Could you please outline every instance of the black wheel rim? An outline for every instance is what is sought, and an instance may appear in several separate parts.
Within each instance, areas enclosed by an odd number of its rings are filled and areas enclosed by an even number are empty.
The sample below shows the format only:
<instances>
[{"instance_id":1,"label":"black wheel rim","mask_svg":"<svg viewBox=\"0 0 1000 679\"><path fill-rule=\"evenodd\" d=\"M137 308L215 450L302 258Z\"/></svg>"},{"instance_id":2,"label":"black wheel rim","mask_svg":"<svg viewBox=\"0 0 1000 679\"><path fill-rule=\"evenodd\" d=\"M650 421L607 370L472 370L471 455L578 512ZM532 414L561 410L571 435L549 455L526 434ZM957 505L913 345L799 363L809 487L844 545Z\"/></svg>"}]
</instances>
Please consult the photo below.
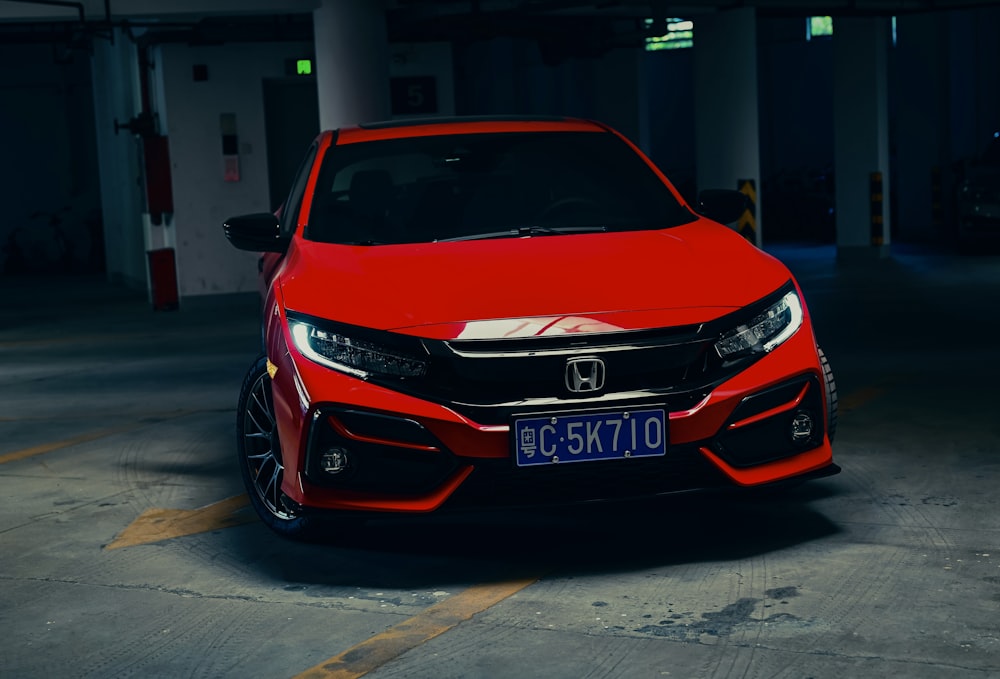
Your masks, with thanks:
<instances>
[{"instance_id":1,"label":"black wheel rim","mask_svg":"<svg viewBox=\"0 0 1000 679\"><path fill-rule=\"evenodd\" d=\"M249 392L243 415L244 463L249 474L249 480L258 498L272 515L283 520L289 520L296 517L285 508L282 499L281 486L284 469L276 429L270 379L266 372L256 379Z\"/></svg>"}]
</instances>

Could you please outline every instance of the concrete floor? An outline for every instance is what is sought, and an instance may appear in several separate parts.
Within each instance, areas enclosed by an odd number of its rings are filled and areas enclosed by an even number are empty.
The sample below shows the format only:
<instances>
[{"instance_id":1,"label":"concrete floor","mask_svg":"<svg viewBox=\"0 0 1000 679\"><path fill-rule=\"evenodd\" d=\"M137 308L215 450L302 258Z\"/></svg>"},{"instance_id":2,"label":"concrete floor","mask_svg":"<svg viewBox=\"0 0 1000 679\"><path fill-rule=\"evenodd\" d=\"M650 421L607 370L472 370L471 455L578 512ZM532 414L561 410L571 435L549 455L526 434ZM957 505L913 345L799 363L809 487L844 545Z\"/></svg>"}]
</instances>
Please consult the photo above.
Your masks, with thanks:
<instances>
[{"instance_id":1,"label":"concrete floor","mask_svg":"<svg viewBox=\"0 0 1000 679\"><path fill-rule=\"evenodd\" d=\"M691 498L587 510L379 522L334 544L297 544L280 539L257 522L245 502L234 462L234 407L241 378L257 347L256 300L196 300L178 312L152 312L145 300L95 281L0 282L0 677L346 677L509 678L657 677L906 678L1000 677L1000 320L1000 256L938 257L897 250L891 260L838 266L831 247L775 249L800 277L817 330L838 377L843 409L834 454L844 473L800 487L779 498Z\"/></svg>"}]
</instances>

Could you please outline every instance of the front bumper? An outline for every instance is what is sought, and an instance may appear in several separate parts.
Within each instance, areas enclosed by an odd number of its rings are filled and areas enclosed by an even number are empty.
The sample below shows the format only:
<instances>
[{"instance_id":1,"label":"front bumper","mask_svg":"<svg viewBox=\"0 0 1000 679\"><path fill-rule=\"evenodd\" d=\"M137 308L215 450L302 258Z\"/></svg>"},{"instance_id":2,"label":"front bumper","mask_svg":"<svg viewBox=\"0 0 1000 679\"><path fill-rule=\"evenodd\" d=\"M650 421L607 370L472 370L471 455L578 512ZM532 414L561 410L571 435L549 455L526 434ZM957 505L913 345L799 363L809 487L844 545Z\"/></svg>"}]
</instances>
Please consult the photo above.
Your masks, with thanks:
<instances>
[{"instance_id":1,"label":"front bumper","mask_svg":"<svg viewBox=\"0 0 1000 679\"><path fill-rule=\"evenodd\" d=\"M708 392L693 405L687 397L676 409L668 398L669 444L665 457L576 463L519 469L513 462L508 424L481 424L450 408L353 378L312 363L284 347L271 359L278 367L273 379L274 400L285 465L283 492L305 509L395 512L422 512L474 506L513 506L629 498L708 488L763 485L835 470L825 422L827 409L823 376L811 330L806 323L797 334L772 351ZM804 411L817 423L810 438L794 443L788 433L791 419ZM606 406L633 408L664 401L662 396L638 394L612 396ZM334 448L344 451L349 462L347 470L332 475L323 470L323 453Z\"/></svg>"}]
</instances>

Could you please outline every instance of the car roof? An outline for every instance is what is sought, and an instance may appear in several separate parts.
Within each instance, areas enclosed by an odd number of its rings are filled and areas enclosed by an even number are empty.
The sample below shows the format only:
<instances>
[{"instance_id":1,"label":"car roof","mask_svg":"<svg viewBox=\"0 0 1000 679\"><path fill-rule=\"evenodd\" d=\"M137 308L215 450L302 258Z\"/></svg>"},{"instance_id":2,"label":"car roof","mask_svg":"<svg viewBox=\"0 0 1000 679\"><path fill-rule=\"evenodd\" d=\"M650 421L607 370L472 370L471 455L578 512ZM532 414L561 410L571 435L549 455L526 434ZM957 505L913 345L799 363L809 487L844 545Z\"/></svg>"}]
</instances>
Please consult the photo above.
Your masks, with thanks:
<instances>
[{"instance_id":1,"label":"car roof","mask_svg":"<svg viewBox=\"0 0 1000 679\"><path fill-rule=\"evenodd\" d=\"M594 121L566 117L546 116L525 116L508 115L504 116L478 116L423 118L376 122L341 128L337 131L337 145L387 139L457 134L520 132L608 132L608 127Z\"/></svg>"}]
</instances>

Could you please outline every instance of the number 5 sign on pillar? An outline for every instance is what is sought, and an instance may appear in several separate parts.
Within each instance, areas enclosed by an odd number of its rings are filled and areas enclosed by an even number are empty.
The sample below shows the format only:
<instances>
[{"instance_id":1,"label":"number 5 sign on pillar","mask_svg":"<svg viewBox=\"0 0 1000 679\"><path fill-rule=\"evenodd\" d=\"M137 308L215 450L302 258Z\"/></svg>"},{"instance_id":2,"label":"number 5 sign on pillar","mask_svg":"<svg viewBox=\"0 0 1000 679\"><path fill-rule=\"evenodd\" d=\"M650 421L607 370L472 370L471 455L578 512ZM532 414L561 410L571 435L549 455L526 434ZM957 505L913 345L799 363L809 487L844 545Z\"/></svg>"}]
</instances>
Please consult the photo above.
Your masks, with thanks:
<instances>
[{"instance_id":1,"label":"number 5 sign on pillar","mask_svg":"<svg viewBox=\"0 0 1000 679\"><path fill-rule=\"evenodd\" d=\"M391 110L393 115L434 114L438 112L436 84L436 78L432 76L409 76L407 77L393 77L390 82L391 96Z\"/></svg>"}]
</instances>

